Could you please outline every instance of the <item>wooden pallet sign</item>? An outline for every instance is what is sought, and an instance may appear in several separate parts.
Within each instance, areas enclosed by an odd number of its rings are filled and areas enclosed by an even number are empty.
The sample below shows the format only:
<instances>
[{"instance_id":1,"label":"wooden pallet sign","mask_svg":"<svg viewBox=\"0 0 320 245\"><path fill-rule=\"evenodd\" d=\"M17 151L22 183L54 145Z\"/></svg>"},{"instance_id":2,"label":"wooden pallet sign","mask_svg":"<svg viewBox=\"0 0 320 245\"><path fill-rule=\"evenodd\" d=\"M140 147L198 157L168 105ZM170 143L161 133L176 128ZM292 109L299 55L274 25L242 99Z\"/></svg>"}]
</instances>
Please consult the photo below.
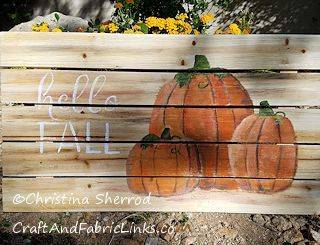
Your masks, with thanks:
<instances>
[{"instance_id":1,"label":"wooden pallet sign","mask_svg":"<svg viewBox=\"0 0 320 245\"><path fill-rule=\"evenodd\" d=\"M256 213L313 214L320 212L320 72L320 37L309 35L246 35L242 36L138 35L88 33L1 33L1 93L3 192L3 208L7 212L104 211L186 211ZM298 69L298 73L285 73L285 71Z\"/></svg>"}]
</instances>

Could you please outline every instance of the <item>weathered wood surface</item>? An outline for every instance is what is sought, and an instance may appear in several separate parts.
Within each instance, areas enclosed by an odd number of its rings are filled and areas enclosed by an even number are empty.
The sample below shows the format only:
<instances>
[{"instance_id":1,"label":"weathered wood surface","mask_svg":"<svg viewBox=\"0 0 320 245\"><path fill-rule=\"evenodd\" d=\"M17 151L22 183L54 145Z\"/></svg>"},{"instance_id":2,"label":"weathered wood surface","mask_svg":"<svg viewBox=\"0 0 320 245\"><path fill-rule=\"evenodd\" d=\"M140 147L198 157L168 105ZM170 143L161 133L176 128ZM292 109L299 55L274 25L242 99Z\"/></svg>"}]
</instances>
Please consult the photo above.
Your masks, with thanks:
<instances>
[{"instance_id":1,"label":"weathered wood surface","mask_svg":"<svg viewBox=\"0 0 320 245\"><path fill-rule=\"evenodd\" d=\"M152 108L121 107L115 108L111 111L107 111L106 108L93 108L93 110L101 110L97 113L90 113L88 106L81 107L76 107L76 113L71 106L70 108L56 106L52 107L48 105L32 106L24 106L18 105L16 106L3 106L3 113L2 123L3 131L3 140L33 140L37 141L42 140L56 141L67 140L74 140L74 135L68 124L64 136L63 140L62 137L66 124L70 122L74 130L79 141L93 141L98 140L103 142L106 138L106 122L109 132L108 137L110 141L140 141L148 132L149 124L152 111ZM316 109L279 108L275 111L283 111L292 122L296 132L296 143L320 143L320 127L317 125L320 120L320 110ZM44 122L44 133L42 138L40 138L40 127L39 122ZM169 121L180 120L178 114L173 114ZM217 112L231 109L220 108L216 108ZM52 111L52 115L56 120L52 120L49 114L50 109ZM175 108L175 111L185 110L182 108ZM88 132L87 122L90 122L89 133ZM234 108L235 111L243 109ZM255 109L256 113L258 113L258 109ZM85 137L90 136L90 138Z\"/></svg>"},{"instance_id":2,"label":"weathered wood surface","mask_svg":"<svg viewBox=\"0 0 320 245\"><path fill-rule=\"evenodd\" d=\"M98 205L101 199L96 199L96 195L101 194L98 198L102 198L107 192L112 201L116 196L123 197L137 197L127 189L126 178L40 178L26 179L23 178L19 179L3 179L4 200L4 212L38 212L95 211L191 211L216 212L255 213L270 213L275 214L279 213L296 214L314 214L319 212L320 198L320 181L303 181L295 180L290 188L282 192L276 193L272 195L267 195L237 191L231 191L227 192L218 190L206 191L197 190L185 195L166 198L151 197L150 201L151 205L147 204L143 205L136 205L132 203L125 202L121 205L112 204L110 201ZM68 197L78 197L81 202L86 196L89 200L89 204L79 204L71 198L71 203L67 200L67 204L54 204L48 203L28 204L24 203L18 204L13 204L13 199L15 195L19 194L25 197L31 193L29 202L34 202L33 193L37 196L38 191L41 198L48 197L60 196L64 194Z\"/></svg>"},{"instance_id":3,"label":"weathered wood surface","mask_svg":"<svg viewBox=\"0 0 320 245\"><path fill-rule=\"evenodd\" d=\"M320 212L320 130L318 126L320 119L320 73L320 37L308 35L276 35L212 36L138 35L70 33L0 33L0 59L1 75L2 135L4 142L2 147L4 210L13 212L50 211L191 211L308 214ZM157 128L167 127L171 121L178 127L194 128L203 122L201 138L192 142L200 145L206 142L207 125L211 124L212 134L225 133L221 138L211 134L211 139L227 138L214 147L216 155L212 157L210 151L198 151L194 144L187 148L182 142L181 152L172 151L171 146L178 142L170 142L162 149L159 143L156 150L148 148L144 153L137 146L133 152L134 141L140 141L149 131L149 125L157 94L167 81L172 80L176 73L192 67L195 54L206 54L211 66L229 69L240 82L227 80L223 76L205 77L209 82L203 88L197 77L181 92L166 86L160 95L166 99L157 99L157 106L173 105L197 107L221 103L225 108L209 108L217 111L188 111L190 125L180 121L184 108L167 107L170 113L157 112L165 123ZM259 144L260 135L265 140L256 147L238 148L240 142L234 141L228 145L242 106L251 106L250 97L255 106L265 99L279 111L284 111L295 128L274 126L262 127L266 117L258 122L260 130L253 131ZM17 194L25 195L37 192L41 195L50 196L63 194L72 195L76 198L89 196L90 204L13 204L12 199ZM97 194L109 192L109 196L130 197L144 184L144 191L157 189L159 197L151 196L151 205L115 204L94 205L94 199ZM251 73L252 69L299 70L303 73ZM250 189L264 193L253 193L234 189L233 183L238 183L243 190L242 182L248 183ZM199 185L192 193L164 198L163 196L184 193L193 189L194 185ZM240 158L235 159L228 149L238 150ZM245 131L236 134L236 139L245 139ZM37 69L17 69L22 66L32 67ZM275 114L262 114L267 117L275 118ZM211 118L209 120L193 120L197 116L201 119ZM158 163L149 168L148 162ZM209 191L199 190L208 187L213 188ZM179 138L180 142L193 139ZM278 139L283 144L274 144ZM54 68L68 68L60 71ZM247 172L242 172L244 164ZM273 142L264 142L268 138ZM215 173L211 168L214 163Z\"/></svg>"},{"instance_id":4,"label":"weathered wood surface","mask_svg":"<svg viewBox=\"0 0 320 245\"><path fill-rule=\"evenodd\" d=\"M116 143L109 144L109 150L118 153L114 154L104 154L104 149L105 145L102 143L91 143L89 149L97 152L89 154L86 153L88 145L85 143L79 143L80 149L77 153L75 144L70 144L70 146L61 150L58 154L59 143L45 142L42 155L40 152L40 143L24 142L26 143L8 142L4 142L2 148L2 158L4 163L3 172L3 176L112 176L127 176L126 169L127 157L134 144ZM320 179L320 145L300 145L298 148L298 167L294 179ZM174 169L165 169L166 173L175 173ZM220 147L225 148L229 146L226 144L220 144ZM230 173L233 177L245 177L243 176L235 176ZM191 176L189 173L184 176ZM150 163L154 159L150 159ZM199 174L195 176L201 177Z\"/></svg>"},{"instance_id":5,"label":"weathered wood surface","mask_svg":"<svg viewBox=\"0 0 320 245\"><path fill-rule=\"evenodd\" d=\"M66 104L86 104L90 103L103 105L108 97L112 96L116 96L116 102L120 105L153 105L156 96L160 88L165 82L173 79L176 73L160 72L108 72L57 70L40 70L36 69L26 70L5 69L1 71L1 80L2 104L17 103L50 103L49 99L44 100L44 98L38 99L39 85L40 81L45 77L42 92L44 93L48 90L47 95L52 96L52 103L59 104L58 100L60 96L64 94L68 96L67 102L64 97L61 103ZM241 83L250 95L254 105L258 106L261 101L267 98L271 105L276 106L320 106L320 73L314 73L283 74L274 73L238 73L233 75L238 78ZM73 102L72 99L76 81L80 76L77 94L78 96L83 89L83 94ZM93 82L98 78L94 91L95 93L101 88L100 92L89 102L89 96ZM89 81L87 86L85 87L87 79ZM50 86L51 81L54 81L51 87ZM107 81L103 84L104 78Z\"/></svg>"},{"instance_id":6,"label":"weathered wood surface","mask_svg":"<svg viewBox=\"0 0 320 245\"><path fill-rule=\"evenodd\" d=\"M57 67L90 68L135 69L185 69L193 66L194 54L206 54L212 67L219 67L231 69L320 69L320 37L316 35L245 35L241 36L227 35L135 35L88 33L26 33L2 32L0 36L1 66Z\"/></svg>"}]
</instances>

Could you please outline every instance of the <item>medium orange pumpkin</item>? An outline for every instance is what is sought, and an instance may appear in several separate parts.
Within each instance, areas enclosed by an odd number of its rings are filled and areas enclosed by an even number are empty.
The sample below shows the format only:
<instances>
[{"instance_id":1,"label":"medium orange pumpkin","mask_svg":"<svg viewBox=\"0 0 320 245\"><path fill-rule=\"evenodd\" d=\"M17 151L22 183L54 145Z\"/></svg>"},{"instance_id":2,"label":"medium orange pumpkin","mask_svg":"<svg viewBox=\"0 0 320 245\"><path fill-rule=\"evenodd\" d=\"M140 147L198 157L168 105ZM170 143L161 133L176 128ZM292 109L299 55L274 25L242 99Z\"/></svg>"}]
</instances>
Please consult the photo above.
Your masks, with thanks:
<instances>
[{"instance_id":1,"label":"medium orange pumpkin","mask_svg":"<svg viewBox=\"0 0 320 245\"><path fill-rule=\"evenodd\" d=\"M293 126L289 119L281 112L274 113L267 101L262 101L259 114L249 116L242 121L235 131L232 140L238 142L251 143L249 144L237 144L229 145L229 158L233 173L236 177L255 178L250 180L244 179L237 179L241 189L249 191L267 193L281 191L291 186L296 171L297 163L297 146L294 145L295 139L295 134Z\"/></svg>"},{"instance_id":2,"label":"medium orange pumpkin","mask_svg":"<svg viewBox=\"0 0 320 245\"><path fill-rule=\"evenodd\" d=\"M135 177L128 177L127 182L130 190L135 193L140 194L149 194L151 191L151 195L164 197L187 193L195 189L198 185L198 178L187 178L191 176L199 176L199 169L200 169L196 147L195 145L184 144L171 142L167 142L167 140L172 140L169 129L165 129L162 134L161 138L151 134L146 136L142 141L160 141L155 143L146 143L136 144L131 151L127 161L127 176L137 176ZM167 143L161 143L164 139ZM188 176L184 178L183 176Z\"/></svg>"},{"instance_id":3,"label":"medium orange pumpkin","mask_svg":"<svg viewBox=\"0 0 320 245\"><path fill-rule=\"evenodd\" d=\"M176 105L180 107L158 107L153 109L149 130L150 133L159 134L163 128L169 127L174 135L185 137L198 141L219 142L226 142L230 141L235 128L247 116L253 114L253 109L248 107L252 106L252 102L247 92L236 78L230 74L221 74L197 72L196 70L209 69L209 64L205 56L197 55L195 58L195 64L192 70L186 73L177 74L174 80L167 82L160 90L155 101L155 105ZM202 167L202 173L204 177L231 177L231 172L228 157L227 148L216 144L198 145ZM206 178L200 181L200 188L204 189L208 189L213 187L223 189L233 189L237 188L236 182L231 179L214 179ZM246 108L238 108L224 107L229 105L236 106L249 106Z\"/></svg>"}]
</instances>

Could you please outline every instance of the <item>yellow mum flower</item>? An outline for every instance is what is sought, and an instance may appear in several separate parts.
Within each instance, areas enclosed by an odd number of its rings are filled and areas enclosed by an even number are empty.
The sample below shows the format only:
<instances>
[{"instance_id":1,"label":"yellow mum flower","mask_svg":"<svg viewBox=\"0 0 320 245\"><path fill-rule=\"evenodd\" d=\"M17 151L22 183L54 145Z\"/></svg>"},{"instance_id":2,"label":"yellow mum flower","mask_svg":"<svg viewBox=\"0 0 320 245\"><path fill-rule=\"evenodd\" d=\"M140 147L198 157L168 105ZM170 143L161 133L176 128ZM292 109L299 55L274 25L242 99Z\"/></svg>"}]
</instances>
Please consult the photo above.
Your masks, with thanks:
<instances>
[{"instance_id":1,"label":"yellow mum flower","mask_svg":"<svg viewBox=\"0 0 320 245\"><path fill-rule=\"evenodd\" d=\"M239 26L237 24L233 23L229 25L229 27L232 31L233 30L239 29Z\"/></svg>"},{"instance_id":2,"label":"yellow mum flower","mask_svg":"<svg viewBox=\"0 0 320 245\"><path fill-rule=\"evenodd\" d=\"M252 30L248 27L246 27L242 32L242 34L251 34Z\"/></svg>"},{"instance_id":3,"label":"yellow mum flower","mask_svg":"<svg viewBox=\"0 0 320 245\"><path fill-rule=\"evenodd\" d=\"M207 24L211 21L214 20L215 16L213 14L209 13L210 14L203 15L200 19L203 24Z\"/></svg>"},{"instance_id":4,"label":"yellow mum flower","mask_svg":"<svg viewBox=\"0 0 320 245\"><path fill-rule=\"evenodd\" d=\"M181 33L183 34L191 34L192 30L192 26L187 22L184 22L182 26L182 27L184 30L185 31Z\"/></svg>"},{"instance_id":5,"label":"yellow mum flower","mask_svg":"<svg viewBox=\"0 0 320 245\"><path fill-rule=\"evenodd\" d=\"M128 29L124 31L124 34L134 34L134 31L132 29Z\"/></svg>"},{"instance_id":6,"label":"yellow mum flower","mask_svg":"<svg viewBox=\"0 0 320 245\"><path fill-rule=\"evenodd\" d=\"M224 33L223 32L221 29L220 29L219 29L215 31L215 34L219 35Z\"/></svg>"},{"instance_id":7,"label":"yellow mum flower","mask_svg":"<svg viewBox=\"0 0 320 245\"><path fill-rule=\"evenodd\" d=\"M146 25L150 28L152 27L156 27L157 25L158 20L157 19L157 18L152 16L145 19L147 20L145 21Z\"/></svg>"},{"instance_id":8,"label":"yellow mum flower","mask_svg":"<svg viewBox=\"0 0 320 245\"><path fill-rule=\"evenodd\" d=\"M63 31L59 28L55 28L51 31L54 32L61 32Z\"/></svg>"},{"instance_id":9,"label":"yellow mum flower","mask_svg":"<svg viewBox=\"0 0 320 245\"><path fill-rule=\"evenodd\" d=\"M38 28L39 32L49 32L49 28L48 25L42 25Z\"/></svg>"},{"instance_id":10,"label":"yellow mum flower","mask_svg":"<svg viewBox=\"0 0 320 245\"><path fill-rule=\"evenodd\" d=\"M140 26L136 24L136 25L133 26L133 30L138 31L142 30L141 29L141 26Z\"/></svg>"},{"instance_id":11,"label":"yellow mum flower","mask_svg":"<svg viewBox=\"0 0 320 245\"><path fill-rule=\"evenodd\" d=\"M43 22L40 24L40 26L49 28L49 25L47 23Z\"/></svg>"},{"instance_id":12,"label":"yellow mum flower","mask_svg":"<svg viewBox=\"0 0 320 245\"><path fill-rule=\"evenodd\" d=\"M115 6L116 9L120 9L124 7L122 3L121 2L117 2L115 5Z\"/></svg>"},{"instance_id":13,"label":"yellow mum flower","mask_svg":"<svg viewBox=\"0 0 320 245\"><path fill-rule=\"evenodd\" d=\"M128 5L129 4L133 4L134 2L134 0L127 0Z\"/></svg>"},{"instance_id":14,"label":"yellow mum flower","mask_svg":"<svg viewBox=\"0 0 320 245\"><path fill-rule=\"evenodd\" d=\"M102 24L100 27L101 30L105 31L108 25L106 24Z\"/></svg>"},{"instance_id":15,"label":"yellow mum flower","mask_svg":"<svg viewBox=\"0 0 320 245\"><path fill-rule=\"evenodd\" d=\"M158 30L162 30L166 28L166 20L163 18L157 18L156 26L160 29Z\"/></svg>"},{"instance_id":16,"label":"yellow mum flower","mask_svg":"<svg viewBox=\"0 0 320 245\"><path fill-rule=\"evenodd\" d=\"M167 18L166 21L166 29L169 34L177 34L180 33L176 30L178 30L178 28L176 24L176 20L173 18Z\"/></svg>"},{"instance_id":17,"label":"yellow mum flower","mask_svg":"<svg viewBox=\"0 0 320 245\"><path fill-rule=\"evenodd\" d=\"M185 21L183 20L188 19L188 15L185 13L181 13L177 15L176 18L178 20L180 20Z\"/></svg>"},{"instance_id":18,"label":"yellow mum flower","mask_svg":"<svg viewBox=\"0 0 320 245\"><path fill-rule=\"evenodd\" d=\"M32 31L38 31L38 25L37 24L33 24L32 27Z\"/></svg>"},{"instance_id":19,"label":"yellow mum flower","mask_svg":"<svg viewBox=\"0 0 320 245\"><path fill-rule=\"evenodd\" d=\"M107 26L110 33L114 33L118 31L119 27L119 26L113 23L109 23L108 26Z\"/></svg>"},{"instance_id":20,"label":"yellow mum flower","mask_svg":"<svg viewBox=\"0 0 320 245\"><path fill-rule=\"evenodd\" d=\"M32 31L41 32L49 32L49 25L47 23L43 22L39 24L33 24L32 27Z\"/></svg>"},{"instance_id":21,"label":"yellow mum flower","mask_svg":"<svg viewBox=\"0 0 320 245\"><path fill-rule=\"evenodd\" d=\"M194 29L193 30L193 34L197 35L201 34L200 33L198 30Z\"/></svg>"},{"instance_id":22,"label":"yellow mum flower","mask_svg":"<svg viewBox=\"0 0 320 245\"><path fill-rule=\"evenodd\" d=\"M135 31L134 34L144 34L144 32L140 31Z\"/></svg>"},{"instance_id":23,"label":"yellow mum flower","mask_svg":"<svg viewBox=\"0 0 320 245\"><path fill-rule=\"evenodd\" d=\"M233 23L234 24L230 24L227 31L228 34L234 34L239 35L241 34L241 30L237 24Z\"/></svg>"}]
</instances>

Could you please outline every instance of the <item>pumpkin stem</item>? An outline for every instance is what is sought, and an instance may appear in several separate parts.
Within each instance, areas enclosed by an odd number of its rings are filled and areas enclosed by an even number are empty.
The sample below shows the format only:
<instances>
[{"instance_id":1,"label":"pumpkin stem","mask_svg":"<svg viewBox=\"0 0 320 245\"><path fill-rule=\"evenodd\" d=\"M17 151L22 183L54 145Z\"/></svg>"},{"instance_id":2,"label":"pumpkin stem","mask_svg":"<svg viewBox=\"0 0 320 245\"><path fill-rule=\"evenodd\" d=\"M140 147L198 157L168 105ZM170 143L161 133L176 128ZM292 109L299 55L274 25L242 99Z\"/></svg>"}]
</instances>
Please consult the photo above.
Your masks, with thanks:
<instances>
[{"instance_id":1,"label":"pumpkin stem","mask_svg":"<svg viewBox=\"0 0 320 245\"><path fill-rule=\"evenodd\" d=\"M274 116L275 114L272 108L269 104L268 101L261 101L260 104L259 115L262 116Z\"/></svg>"},{"instance_id":2,"label":"pumpkin stem","mask_svg":"<svg viewBox=\"0 0 320 245\"><path fill-rule=\"evenodd\" d=\"M163 140L171 140L172 139L171 135L170 128L165 128L162 133L160 138Z\"/></svg>"},{"instance_id":3,"label":"pumpkin stem","mask_svg":"<svg viewBox=\"0 0 320 245\"><path fill-rule=\"evenodd\" d=\"M284 112L280 111L279 111L275 113L269 104L268 101L261 101L260 103L259 116L270 116L274 117L276 123L279 124L280 124L284 117L285 119L286 115Z\"/></svg>"},{"instance_id":4,"label":"pumpkin stem","mask_svg":"<svg viewBox=\"0 0 320 245\"><path fill-rule=\"evenodd\" d=\"M210 65L206 56L204 55L195 55L195 60L194 65L192 69L197 70L206 69L210 69Z\"/></svg>"}]
</instances>

